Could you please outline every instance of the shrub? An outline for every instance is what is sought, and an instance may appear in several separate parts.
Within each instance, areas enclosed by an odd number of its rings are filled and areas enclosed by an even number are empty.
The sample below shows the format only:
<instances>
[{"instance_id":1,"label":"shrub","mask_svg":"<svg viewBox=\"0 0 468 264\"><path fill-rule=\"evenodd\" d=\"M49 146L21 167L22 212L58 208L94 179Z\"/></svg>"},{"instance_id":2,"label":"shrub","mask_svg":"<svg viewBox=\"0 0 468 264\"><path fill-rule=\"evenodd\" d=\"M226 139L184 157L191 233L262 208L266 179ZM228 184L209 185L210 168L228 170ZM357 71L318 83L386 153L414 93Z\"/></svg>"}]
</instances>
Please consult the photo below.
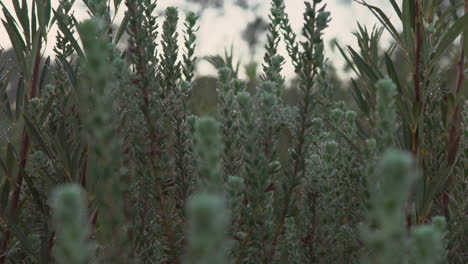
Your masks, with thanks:
<instances>
[{"instance_id":1,"label":"shrub","mask_svg":"<svg viewBox=\"0 0 468 264\"><path fill-rule=\"evenodd\" d=\"M305 1L304 24L300 36L292 30L283 0L272 0L262 73L254 86L241 80L231 55L209 59L218 67L217 105L207 116L199 114L194 88L196 61L197 16L189 12L182 24L176 7L166 8L161 26L156 19L157 2L153 0L84 1L91 17L79 23L73 15L74 1L62 0L55 10L48 1L34 1L32 7L25 1L13 0L13 11L3 6L3 24L12 43L18 63L12 66L20 72L16 100L6 92L9 68L0 67L1 104L7 135L0 137L0 182L1 226L0 263L395 263L466 263L467 153L465 58L467 14L460 16L461 3L444 10L438 1L389 1L402 25L401 33L382 10L363 1L355 1L369 8L383 25L370 32L360 24L356 33L360 50L336 45L356 76L350 83L354 102L336 101L336 88L331 81L330 64L326 57L324 39L331 16L322 0ZM456 87L443 80L446 69L441 62L454 59L453 54L458 56ZM42 56L48 33L55 24L58 28L53 59ZM286 59L292 62L298 81L289 86L281 72ZM387 51L381 52L379 44L383 30L387 30L394 40ZM125 18L116 30L111 23L118 8L126 8ZM118 47L124 33L128 34L128 45L122 49ZM278 50L279 42L285 42L287 59ZM293 104L287 101L291 94L297 94ZM402 66L398 65L399 53L405 58ZM183 47L177 44L182 31ZM455 45L463 32L462 45Z\"/></svg>"}]
</instances>

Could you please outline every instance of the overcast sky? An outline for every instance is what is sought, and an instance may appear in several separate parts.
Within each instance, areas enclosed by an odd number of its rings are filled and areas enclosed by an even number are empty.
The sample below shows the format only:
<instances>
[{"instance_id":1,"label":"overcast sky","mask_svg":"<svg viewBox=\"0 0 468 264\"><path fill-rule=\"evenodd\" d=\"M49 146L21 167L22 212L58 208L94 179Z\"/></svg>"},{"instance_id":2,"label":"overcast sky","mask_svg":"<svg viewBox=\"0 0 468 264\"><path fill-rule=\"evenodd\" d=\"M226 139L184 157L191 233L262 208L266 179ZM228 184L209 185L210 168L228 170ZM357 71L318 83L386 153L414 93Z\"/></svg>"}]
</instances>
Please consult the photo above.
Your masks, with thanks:
<instances>
[{"instance_id":1,"label":"overcast sky","mask_svg":"<svg viewBox=\"0 0 468 264\"><path fill-rule=\"evenodd\" d=\"M223 53L225 47L230 47L233 43L236 57L241 59L243 63L247 63L250 59L246 43L241 38L241 31L244 29L248 22L253 20L255 16L251 13L228 3L223 13L215 10L206 10L200 23L200 28L198 46L198 56L213 55ZM348 44L355 45L355 41L352 33L356 28L358 19L362 25L372 26L376 21L365 7L349 1L341 0L324 0L327 4L332 17L330 28L326 31L325 40L328 43L331 39L336 38L343 44ZM285 0L287 13L289 14L292 26L299 33L302 22L302 13L304 9L304 2L300 0ZM184 6L184 0L159 0L158 9L163 10L169 6ZM396 15L392 13L390 8L385 0L369 0L368 2L381 6L386 13L389 14L391 19L395 19ZM81 0L76 0L75 16L79 19L83 19L87 17L86 13ZM0 26L0 46L8 49L11 45L2 24ZM212 74L214 69L206 63L199 64L199 74ZM338 66L342 65L341 57L329 50L328 55ZM54 35L54 30L51 30L47 47L46 53L49 54L53 46ZM259 10L259 13L266 16L268 14L269 0L264 0L265 4L263 8ZM293 74L291 66L287 65L285 71L286 75L290 76ZM2 0L10 10L13 10L11 0ZM115 22L116 24L120 20L125 6L122 4L121 10ZM258 48L257 61L261 60L263 50ZM58 0L52 0L53 6L56 8ZM0 18L3 18L3 13L0 13Z\"/></svg>"}]
</instances>

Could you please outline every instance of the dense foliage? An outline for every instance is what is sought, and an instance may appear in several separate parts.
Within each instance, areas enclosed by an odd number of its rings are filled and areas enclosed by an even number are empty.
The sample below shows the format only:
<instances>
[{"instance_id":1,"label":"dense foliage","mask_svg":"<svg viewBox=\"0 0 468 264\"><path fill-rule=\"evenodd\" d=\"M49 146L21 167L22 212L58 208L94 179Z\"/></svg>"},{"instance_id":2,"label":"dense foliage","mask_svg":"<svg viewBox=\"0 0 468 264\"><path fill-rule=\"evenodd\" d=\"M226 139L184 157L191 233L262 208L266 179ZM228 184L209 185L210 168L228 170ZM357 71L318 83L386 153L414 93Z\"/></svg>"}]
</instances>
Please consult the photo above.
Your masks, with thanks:
<instances>
[{"instance_id":1,"label":"dense foliage","mask_svg":"<svg viewBox=\"0 0 468 264\"><path fill-rule=\"evenodd\" d=\"M3 24L12 43L18 64L0 67L1 136L0 141L0 263L194 263L198 264L247 263L467 263L468 125L466 51L468 47L468 1L447 7L436 0L390 0L398 26L378 7L359 0L383 25L372 29L360 25L355 33L360 49L336 45L355 75L348 95L355 100L349 105L335 99L339 88L331 80L324 39L331 16L322 0L306 1L301 34L293 32L283 0L272 0L262 71L255 85L241 80L230 55L210 58L218 68L217 102L214 111L200 111L195 88L197 15L190 13L180 23L179 12L175 7L166 8L162 24L157 19L157 0L84 0L91 18L80 23L73 15L74 0L62 0L55 10L49 1L12 1L14 8L10 11L3 3ZM59 31L55 41L53 58L42 55L49 31L55 24ZM298 81L289 85L282 74L282 68L287 59L293 64ZM15 71L20 73L15 93L7 92L10 74ZM119 8L125 8L125 18L117 28L113 27L114 15ZM385 29L394 40L384 52L380 39ZM452 64L456 66L456 82L446 80ZM281 56L277 46L284 41L288 58ZM295 103L286 102L287 92L295 90ZM125 48L119 48L124 34L129 35Z\"/></svg>"}]
</instances>

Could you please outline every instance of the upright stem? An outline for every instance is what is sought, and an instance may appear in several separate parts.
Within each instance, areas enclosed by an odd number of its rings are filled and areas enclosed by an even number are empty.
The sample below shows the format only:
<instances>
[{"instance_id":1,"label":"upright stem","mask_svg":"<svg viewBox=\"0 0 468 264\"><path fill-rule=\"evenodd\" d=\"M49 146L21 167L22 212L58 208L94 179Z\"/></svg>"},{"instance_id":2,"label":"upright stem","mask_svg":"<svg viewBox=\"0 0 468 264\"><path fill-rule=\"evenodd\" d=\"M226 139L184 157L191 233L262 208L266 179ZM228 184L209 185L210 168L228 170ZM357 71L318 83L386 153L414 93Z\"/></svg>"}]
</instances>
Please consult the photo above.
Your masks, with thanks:
<instances>
[{"instance_id":1,"label":"upright stem","mask_svg":"<svg viewBox=\"0 0 468 264\"><path fill-rule=\"evenodd\" d=\"M300 128L298 138L298 143L296 153L297 157L294 163L293 171L292 176L293 181L295 181L299 175L300 172L304 170L306 147L306 136L308 128L309 117L310 113L310 98L307 97L313 87L307 87L306 90L305 100L303 108L301 115L300 124ZM270 260L273 261L276 251L276 245L280 237L283 232L286 218L289 208L291 204L291 198L296 186L292 182L286 193L285 201L283 209L280 215L280 221L275 231L272 243L272 251L270 255ZM317 73L317 69L314 65L311 79L313 79Z\"/></svg>"},{"instance_id":2,"label":"upright stem","mask_svg":"<svg viewBox=\"0 0 468 264\"><path fill-rule=\"evenodd\" d=\"M416 19L416 41L415 62L413 75L414 83L415 99L416 103L420 103L421 97L420 92L421 94L420 79L420 75L421 53L422 43L421 20L422 19L421 12L421 5L420 0L417 0L415 5Z\"/></svg>"},{"instance_id":3,"label":"upright stem","mask_svg":"<svg viewBox=\"0 0 468 264\"><path fill-rule=\"evenodd\" d=\"M413 74L415 99L414 106L416 108L422 107L421 100L421 84L420 80L421 62L422 38L422 31L421 22L422 18L421 11L421 4L420 0L417 0L415 6L416 18L416 29L415 27L416 37L415 58ZM415 124L413 125L412 132L412 152L416 157L418 152L419 146L419 124L418 120L415 120Z\"/></svg>"},{"instance_id":4,"label":"upright stem","mask_svg":"<svg viewBox=\"0 0 468 264\"><path fill-rule=\"evenodd\" d=\"M461 121L460 116L462 107L459 102L458 102L451 117L451 123L449 133L449 145L448 156L447 161L449 166L453 166L455 164L459 146L460 144L460 125ZM459 95L463 88L464 82L464 75L466 60L466 54L464 48L464 39L462 36L461 43L461 49L460 56L458 64L458 73L456 86L454 92L455 97ZM443 193L442 198L442 211L447 218L448 216L448 203L450 190L451 186L451 182L453 177L448 179L448 189ZM465 0L464 12L468 14L468 0Z\"/></svg>"}]
</instances>

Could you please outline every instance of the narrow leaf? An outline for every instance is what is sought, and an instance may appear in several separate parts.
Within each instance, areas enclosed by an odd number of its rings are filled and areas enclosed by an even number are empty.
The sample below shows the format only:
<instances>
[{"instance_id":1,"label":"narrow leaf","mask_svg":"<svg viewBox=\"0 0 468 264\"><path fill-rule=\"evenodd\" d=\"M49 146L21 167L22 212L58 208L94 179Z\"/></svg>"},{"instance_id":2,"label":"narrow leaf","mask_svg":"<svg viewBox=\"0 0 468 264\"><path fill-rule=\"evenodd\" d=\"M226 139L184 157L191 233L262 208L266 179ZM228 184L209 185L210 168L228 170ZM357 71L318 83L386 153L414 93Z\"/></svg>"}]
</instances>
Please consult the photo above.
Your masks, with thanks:
<instances>
[{"instance_id":1,"label":"narrow leaf","mask_svg":"<svg viewBox=\"0 0 468 264\"><path fill-rule=\"evenodd\" d=\"M53 9L54 16L57 20L57 24L60 30L70 42L74 49L81 58L83 55L82 49L81 48L76 40L76 39L70 31L66 24L58 13L54 10Z\"/></svg>"},{"instance_id":2,"label":"narrow leaf","mask_svg":"<svg viewBox=\"0 0 468 264\"><path fill-rule=\"evenodd\" d=\"M115 38L114 41L115 44L119 43L119 42L121 38L125 32L127 28L127 26L129 22L129 16L125 16L123 20L120 25Z\"/></svg>"},{"instance_id":3,"label":"narrow leaf","mask_svg":"<svg viewBox=\"0 0 468 264\"><path fill-rule=\"evenodd\" d=\"M24 95L24 83L23 76L21 76L18 81L17 87L16 106L15 113L16 111L16 118L18 121L21 112L22 112L23 101Z\"/></svg>"},{"instance_id":4,"label":"narrow leaf","mask_svg":"<svg viewBox=\"0 0 468 264\"><path fill-rule=\"evenodd\" d=\"M397 86L399 93L401 93L401 84L397 74L393 63L388 53L385 53L385 60L386 64L387 72L389 76L392 80Z\"/></svg>"},{"instance_id":5,"label":"narrow leaf","mask_svg":"<svg viewBox=\"0 0 468 264\"><path fill-rule=\"evenodd\" d=\"M433 60L438 60L444 53L448 48L456 39L467 27L468 23L468 14L465 14L465 15L457 20L448 31L444 36L440 43L438 45L433 55Z\"/></svg>"},{"instance_id":6,"label":"narrow leaf","mask_svg":"<svg viewBox=\"0 0 468 264\"><path fill-rule=\"evenodd\" d=\"M30 135L33 142L37 144L41 149L44 153L46 153L50 158L51 156L50 152L42 136L39 131L29 119L26 115L24 115L25 125L29 135Z\"/></svg>"}]
</instances>

